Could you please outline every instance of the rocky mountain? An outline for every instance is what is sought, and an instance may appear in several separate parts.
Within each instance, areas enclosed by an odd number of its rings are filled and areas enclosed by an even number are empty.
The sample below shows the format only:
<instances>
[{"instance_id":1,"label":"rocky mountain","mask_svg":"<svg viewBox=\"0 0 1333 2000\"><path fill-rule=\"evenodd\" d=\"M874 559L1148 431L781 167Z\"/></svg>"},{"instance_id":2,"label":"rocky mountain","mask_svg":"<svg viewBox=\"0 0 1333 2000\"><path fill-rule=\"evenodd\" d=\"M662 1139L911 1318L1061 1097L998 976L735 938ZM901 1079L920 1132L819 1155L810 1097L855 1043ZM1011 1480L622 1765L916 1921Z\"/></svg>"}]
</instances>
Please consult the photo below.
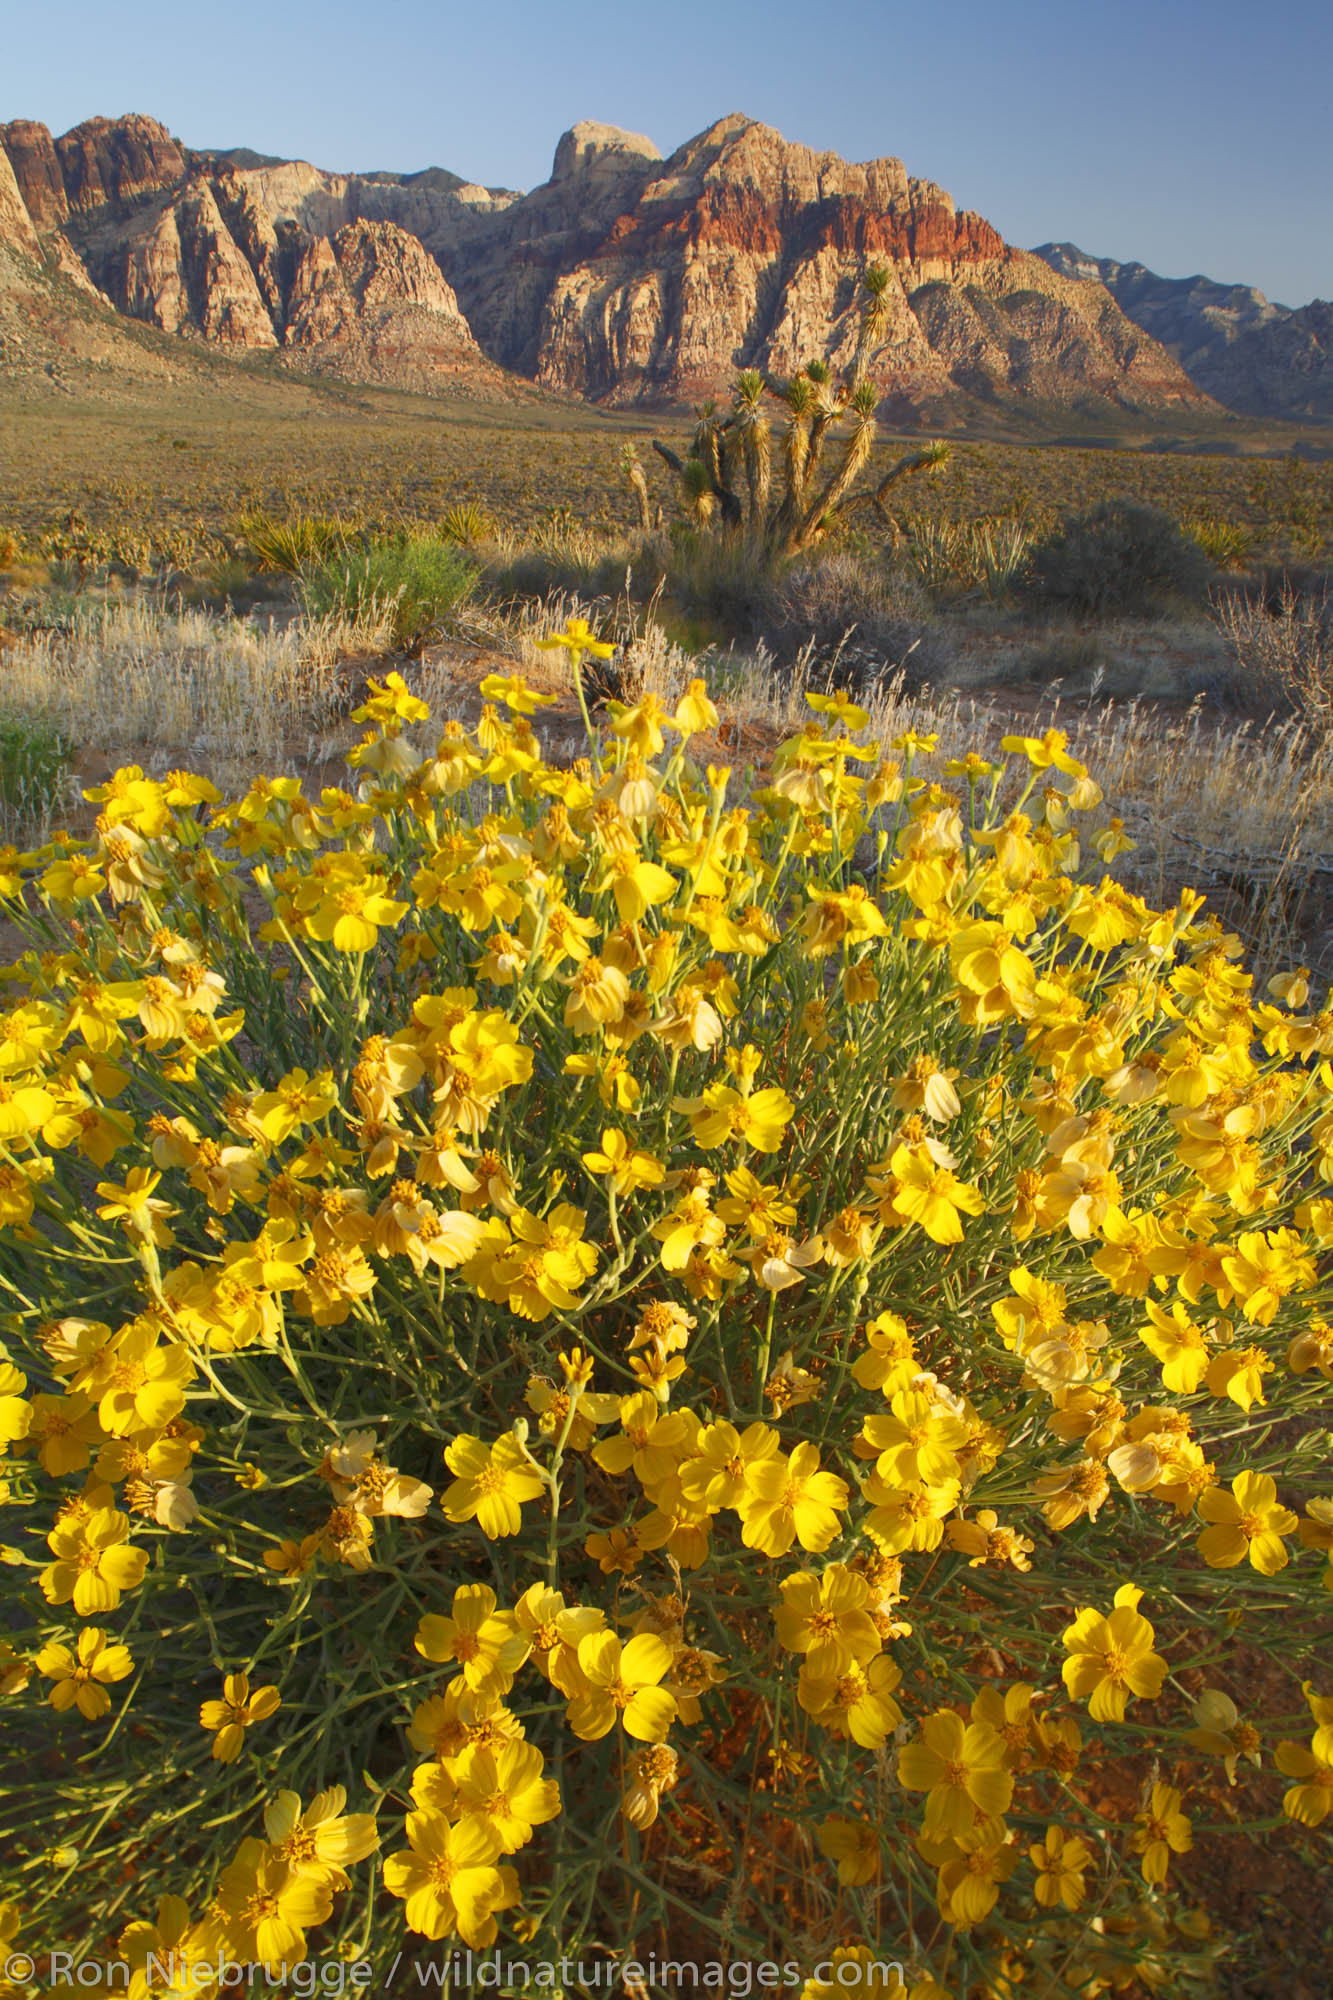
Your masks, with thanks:
<instances>
[{"instance_id":1,"label":"rocky mountain","mask_svg":"<svg viewBox=\"0 0 1333 2000\"><path fill-rule=\"evenodd\" d=\"M1174 280L1161 277L1141 264L1092 257L1070 243L1041 245L1035 253L1062 276L1105 287L1128 316L1173 354L1197 385L1232 410L1259 417L1326 420L1333 417L1333 303L1318 299L1297 310L1269 301L1262 292L1249 287L1224 285L1202 276Z\"/></svg>"},{"instance_id":2,"label":"rocky mountain","mask_svg":"<svg viewBox=\"0 0 1333 2000\"><path fill-rule=\"evenodd\" d=\"M611 403L697 400L723 389L741 365L786 374L816 354L836 365L849 357L856 341L858 280L869 262L887 263L893 278L890 318L869 369L886 395L901 406L1020 396L1067 403L1110 399L1130 406L1202 402L1179 368L1125 319L1109 296L1054 277L1040 261L1005 244L990 225L890 158L858 166L789 142L766 126L732 115L661 161L647 140L606 127L580 126L561 140L550 182L515 203L445 261L473 330L488 353L545 386Z\"/></svg>"},{"instance_id":3,"label":"rocky mountain","mask_svg":"<svg viewBox=\"0 0 1333 2000\"><path fill-rule=\"evenodd\" d=\"M1009 401L1151 410L1210 407L1177 359L1131 320L1105 287L1005 243L987 222L889 157L858 165L790 143L770 128L733 114L663 159L648 139L601 124L578 124L559 141L550 180L526 195L479 187L447 172L340 174L247 152L191 152L146 116L92 120L59 138L28 120L0 127L0 155L11 170L18 207L7 229L104 296L121 312L167 332L299 368L426 389L500 380L502 369L553 390L611 404L690 402L724 391L741 365L784 374L817 355L838 366L856 344L858 280L871 262L891 271L890 312L869 370L898 415Z\"/></svg>"}]
</instances>

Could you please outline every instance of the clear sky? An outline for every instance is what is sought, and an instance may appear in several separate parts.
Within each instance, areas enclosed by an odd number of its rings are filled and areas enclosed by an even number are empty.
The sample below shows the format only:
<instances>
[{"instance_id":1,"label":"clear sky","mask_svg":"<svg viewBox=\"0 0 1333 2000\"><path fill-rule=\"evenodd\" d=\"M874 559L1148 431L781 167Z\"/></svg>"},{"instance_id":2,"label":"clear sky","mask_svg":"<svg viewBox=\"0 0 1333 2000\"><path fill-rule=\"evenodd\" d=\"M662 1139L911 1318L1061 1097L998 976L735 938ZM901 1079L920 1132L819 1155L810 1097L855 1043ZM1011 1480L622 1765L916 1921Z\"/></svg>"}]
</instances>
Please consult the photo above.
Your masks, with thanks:
<instances>
[{"instance_id":1,"label":"clear sky","mask_svg":"<svg viewBox=\"0 0 1333 2000\"><path fill-rule=\"evenodd\" d=\"M584 117L647 133L665 154L727 111L741 111L776 126L788 138L858 159L893 153L1025 247L1053 238L1179 277L1196 273L1254 285L1290 306L1333 291L1333 6L1318 0L921 0L564 0L232 0L224 8L184 7L179 1L60 0L58 5L5 8L0 118L37 117L58 133L94 113L151 112L192 147L243 145L337 169L445 167L484 184L529 188L546 177L559 133Z\"/></svg>"}]
</instances>

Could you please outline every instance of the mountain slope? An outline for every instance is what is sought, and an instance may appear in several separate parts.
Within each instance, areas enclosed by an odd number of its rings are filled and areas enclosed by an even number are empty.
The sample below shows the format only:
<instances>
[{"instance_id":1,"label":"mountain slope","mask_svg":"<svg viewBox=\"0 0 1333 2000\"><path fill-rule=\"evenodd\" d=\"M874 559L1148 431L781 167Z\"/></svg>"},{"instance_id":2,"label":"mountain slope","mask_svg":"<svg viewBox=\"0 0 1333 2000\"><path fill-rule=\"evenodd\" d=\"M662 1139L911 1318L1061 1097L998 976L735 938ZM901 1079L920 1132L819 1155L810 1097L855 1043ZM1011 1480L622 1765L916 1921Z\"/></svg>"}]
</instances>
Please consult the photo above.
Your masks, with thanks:
<instances>
[{"instance_id":1,"label":"mountain slope","mask_svg":"<svg viewBox=\"0 0 1333 2000\"><path fill-rule=\"evenodd\" d=\"M664 161L648 139L604 125L578 124L559 141L550 180L526 195L482 188L437 168L415 175L333 173L248 152L191 153L154 119L93 119L57 139L31 120L0 127L0 154L12 169L19 213L44 253L128 315L162 331L299 368L420 389L500 381L505 368L552 390L610 404L690 401L725 392L738 366L755 365L780 376L817 357L840 366L856 344L858 284L869 263L885 263L892 276L889 319L869 371L899 416L1000 403L1206 411L1211 405L1176 361L1124 313L1106 289L1005 243L987 222L887 157L859 165L797 145L740 114L719 120Z\"/></svg>"},{"instance_id":2,"label":"mountain slope","mask_svg":"<svg viewBox=\"0 0 1333 2000\"><path fill-rule=\"evenodd\" d=\"M1333 418L1333 304L1318 299L1296 311L1271 301L1252 287L1222 285L1201 275L1179 280L1162 278L1141 264L1094 258L1070 243L1041 245L1035 253L1062 276L1106 287L1128 317L1169 350L1197 385L1228 407L1247 415L1300 420Z\"/></svg>"}]
</instances>

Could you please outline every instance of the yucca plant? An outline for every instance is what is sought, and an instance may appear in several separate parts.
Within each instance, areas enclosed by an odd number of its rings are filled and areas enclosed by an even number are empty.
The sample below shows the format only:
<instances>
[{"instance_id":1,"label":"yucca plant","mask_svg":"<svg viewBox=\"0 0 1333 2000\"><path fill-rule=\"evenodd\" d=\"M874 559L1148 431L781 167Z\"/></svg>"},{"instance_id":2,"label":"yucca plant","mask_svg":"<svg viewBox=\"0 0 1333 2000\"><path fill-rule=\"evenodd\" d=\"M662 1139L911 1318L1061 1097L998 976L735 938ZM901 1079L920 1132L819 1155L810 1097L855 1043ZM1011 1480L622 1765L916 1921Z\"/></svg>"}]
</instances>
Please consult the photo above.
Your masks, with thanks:
<instances>
[{"instance_id":1,"label":"yucca plant","mask_svg":"<svg viewBox=\"0 0 1333 2000\"><path fill-rule=\"evenodd\" d=\"M1199 546L1218 570L1243 569L1254 552L1256 541L1253 531L1240 524L1214 516L1190 518L1182 523L1186 534Z\"/></svg>"},{"instance_id":2,"label":"yucca plant","mask_svg":"<svg viewBox=\"0 0 1333 2000\"><path fill-rule=\"evenodd\" d=\"M973 532L977 579L990 599L1004 598L1012 588L1034 539L1032 530L1024 521L1012 518L998 518L977 523Z\"/></svg>"},{"instance_id":3,"label":"yucca plant","mask_svg":"<svg viewBox=\"0 0 1333 2000\"><path fill-rule=\"evenodd\" d=\"M872 453L878 395L866 372L868 359L882 337L888 314L891 277L886 267L873 265L863 274L861 324L851 366L839 380L823 360L811 361L787 382L774 381L757 368L747 368L736 377L731 412L723 416L712 402L701 409L689 453L685 458L658 439L653 447L678 477L687 512L694 523L748 541L773 562L808 549L824 538L835 521L863 506L872 506L886 522L891 489L910 474L940 466L948 456L948 446L936 441L901 456L875 485L857 489ZM771 402L786 412L779 456L783 491L775 495ZM826 451L835 440L842 448L837 463L826 464Z\"/></svg>"},{"instance_id":4,"label":"yucca plant","mask_svg":"<svg viewBox=\"0 0 1333 2000\"><path fill-rule=\"evenodd\" d=\"M438 525L439 534L444 540L469 549L494 538L495 524L484 508L476 501L464 501L452 504L440 518Z\"/></svg>"},{"instance_id":5,"label":"yucca plant","mask_svg":"<svg viewBox=\"0 0 1333 2000\"><path fill-rule=\"evenodd\" d=\"M236 534L247 545L261 569L278 571L295 576L309 565L321 563L342 552L347 546L348 530L338 517L293 516L284 520L264 512L250 512L240 517L236 524Z\"/></svg>"},{"instance_id":6,"label":"yucca plant","mask_svg":"<svg viewBox=\"0 0 1333 2000\"><path fill-rule=\"evenodd\" d=\"M906 536L906 558L926 589L932 592L942 591L956 581L963 555L963 534L955 523L920 514L907 517L902 525Z\"/></svg>"},{"instance_id":7,"label":"yucca plant","mask_svg":"<svg viewBox=\"0 0 1333 2000\"><path fill-rule=\"evenodd\" d=\"M652 522L650 496L645 474L635 446L631 441L622 448L621 461L622 470L635 496L640 526L645 533L651 532Z\"/></svg>"}]
</instances>

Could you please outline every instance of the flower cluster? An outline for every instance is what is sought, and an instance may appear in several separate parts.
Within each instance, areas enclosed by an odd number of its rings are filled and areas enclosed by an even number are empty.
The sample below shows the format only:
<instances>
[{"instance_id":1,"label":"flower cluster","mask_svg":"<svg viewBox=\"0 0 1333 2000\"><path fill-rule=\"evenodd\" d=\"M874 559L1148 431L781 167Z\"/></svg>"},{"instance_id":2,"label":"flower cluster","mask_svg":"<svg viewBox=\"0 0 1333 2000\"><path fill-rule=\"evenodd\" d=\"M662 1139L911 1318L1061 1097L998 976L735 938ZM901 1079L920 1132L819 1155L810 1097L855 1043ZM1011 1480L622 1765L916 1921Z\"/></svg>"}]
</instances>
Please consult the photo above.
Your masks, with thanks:
<instances>
[{"instance_id":1,"label":"flower cluster","mask_svg":"<svg viewBox=\"0 0 1333 2000\"><path fill-rule=\"evenodd\" d=\"M940 766L929 737L869 742L866 710L831 693L747 791L708 756L719 717L703 686L617 705L569 768L545 758L521 677L491 676L477 726L443 723L393 674L364 703L350 790L264 777L227 802L201 777L123 770L93 791L94 833L3 858L7 917L27 935L0 1019L0 1248L7 1301L0 1401L11 1611L0 1667L8 1740L52 1781L43 1825L11 1820L5 1922L81 1950L113 1931L136 1968L158 1951L272 1963L341 1950L387 1968L406 1935L485 1948L504 1935L555 1958L627 1948L626 1919L680 1957L717 1958L739 1933L809 1960L811 2000L865 1978L887 1937L913 1996L1106 1989L1209 1960L1188 1858L1222 1820L1318 1830L1333 1808L1333 1490L1324 1453L1333 1362L1333 1019L1295 973L1258 992L1235 942L1190 893L1156 911L1104 871L1126 840L1057 730ZM559 640L577 662L593 637L575 624Z\"/></svg>"}]
</instances>

